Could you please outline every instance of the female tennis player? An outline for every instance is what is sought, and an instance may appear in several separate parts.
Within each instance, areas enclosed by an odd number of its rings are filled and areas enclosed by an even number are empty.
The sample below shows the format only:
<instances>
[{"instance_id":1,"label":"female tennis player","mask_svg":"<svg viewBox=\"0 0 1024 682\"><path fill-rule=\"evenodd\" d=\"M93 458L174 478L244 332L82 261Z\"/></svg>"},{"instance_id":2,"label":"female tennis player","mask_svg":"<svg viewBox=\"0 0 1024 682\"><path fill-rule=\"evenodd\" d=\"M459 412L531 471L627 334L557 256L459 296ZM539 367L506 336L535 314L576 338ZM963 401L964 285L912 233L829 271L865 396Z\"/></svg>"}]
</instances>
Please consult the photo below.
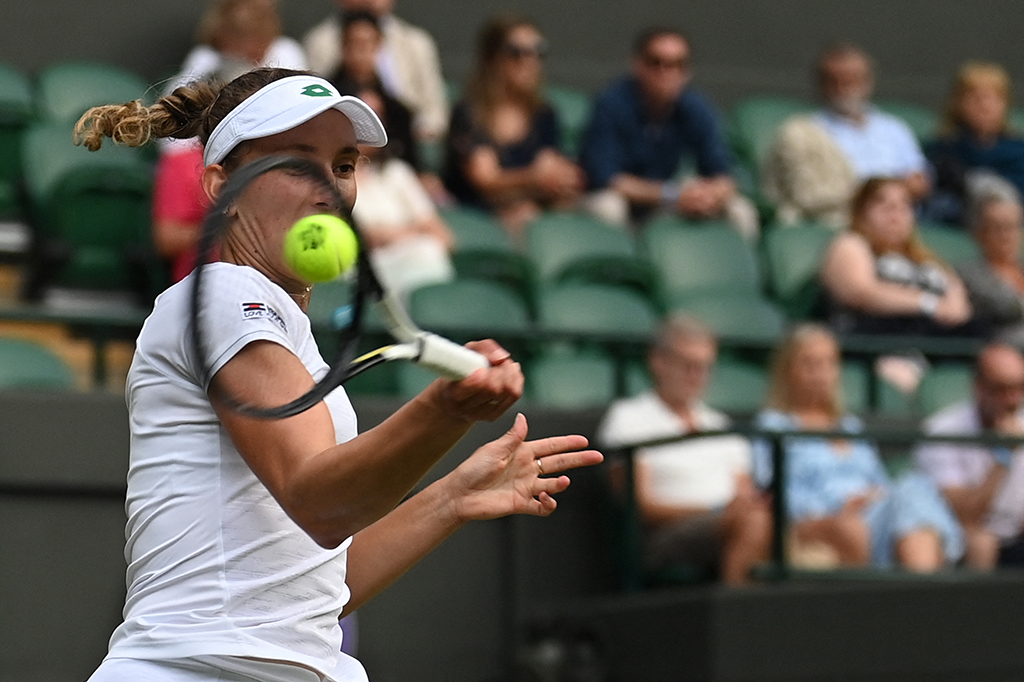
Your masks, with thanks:
<instances>
[{"instance_id":1,"label":"female tennis player","mask_svg":"<svg viewBox=\"0 0 1024 682\"><path fill-rule=\"evenodd\" d=\"M357 436L355 414L343 390L336 390L314 408L282 420L246 418L215 398L220 390L256 406L280 406L306 392L328 369L318 353L304 313L311 289L285 266L282 254L283 235L297 219L318 213L350 210L355 198L356 144L383 145L387 135L370 108L355 98L340 97L327 81L302 72L259 68L217 89L202 84L178 89L149 108L135 103L91 109L76 126L76 139L95 150L105 137L134 146L154 137L199 137L205 149L203 185L212 200L237 167L265 155L286 154L312 160L334 178L346 206L333 206L332 195L297 174L273 172L260 176L231 208L219 262L203 266L207 284L200 317L208 332L206 358L194 358L188 339L189 277L161 294L139 337L127 387L132 441L127 500L128 591L123 623L113 633L108 654L91 681L197 682L214 680L365 681L360 663L341 653L340 615L358 608L468 521L519 513L547 515L557 506L553 496L569 485L567 476L540 477L602 460L581 435L526 441L527 425L520 414L507 435L478 449L454 471L400 504L416 483L478 420L495 420L520 397L523 379L519 366L492 340L469 344L491 362L460 382L439 379L379 426Z\"/></svg>"}]
</instances>

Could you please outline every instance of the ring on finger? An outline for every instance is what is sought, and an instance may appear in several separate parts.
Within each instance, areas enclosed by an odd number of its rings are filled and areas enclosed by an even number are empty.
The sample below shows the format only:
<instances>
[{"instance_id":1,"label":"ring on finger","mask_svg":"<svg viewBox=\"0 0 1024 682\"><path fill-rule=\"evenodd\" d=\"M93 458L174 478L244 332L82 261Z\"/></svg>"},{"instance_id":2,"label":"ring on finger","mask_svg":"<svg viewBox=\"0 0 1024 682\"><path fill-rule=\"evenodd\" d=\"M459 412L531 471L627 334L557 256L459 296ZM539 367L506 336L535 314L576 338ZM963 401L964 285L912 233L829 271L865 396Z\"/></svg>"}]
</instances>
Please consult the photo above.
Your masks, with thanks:
<instances>
[{"instance_id":1,"label":"ring on finger","mask_svg":"<svg viewBox=\"0 0 1024 682\"><path fill-rule=\"evenodd\" d=\"M543 475L544 473L543 467L542 465L541 458L540 460L539 458L535 460L538 468L539 474L539 475Z\"/></svg>"},{"instance_id":2,"label":"ring on finger","mask_svg":"<svg viewBox=\"0 0 1024 682\"><path fill-rule=\"evenodd\" d=\"M496 406L500 404L500 401L496 399L490 399L487 404L492 406Z\"/></svg>"}]
</instances>

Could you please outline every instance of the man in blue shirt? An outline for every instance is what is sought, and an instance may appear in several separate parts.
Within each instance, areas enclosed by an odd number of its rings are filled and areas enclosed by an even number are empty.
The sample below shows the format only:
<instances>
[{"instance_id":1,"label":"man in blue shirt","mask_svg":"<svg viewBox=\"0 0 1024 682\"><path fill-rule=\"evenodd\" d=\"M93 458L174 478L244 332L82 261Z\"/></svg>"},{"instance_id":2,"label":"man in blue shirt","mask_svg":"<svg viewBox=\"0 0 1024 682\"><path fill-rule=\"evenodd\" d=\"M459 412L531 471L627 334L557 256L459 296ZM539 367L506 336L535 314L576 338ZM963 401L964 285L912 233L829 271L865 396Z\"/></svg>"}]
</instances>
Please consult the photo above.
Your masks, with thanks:
<instances>
[{"instance_id":1,"label":"man in blue shirt","mask_svg":"<svg viewBox=\"0 0 1024 682\"><path fill-rule=\"evenodd\" d=\"M732 176L733 160L714 107L701 94L688 87L691 79L689 43L679 31L657 27L643 32L634 44L631 74L611 84L597 99L582 144L580 161L594 193L589 202L590 208L603 219L619 223L646 219L659 207L693 219L728 217L747 236L757 236L757 217L751 205L736 209L736 186ZM680 170L692 166L697 175L679 182Z\"/></svg>"}]
</instances>

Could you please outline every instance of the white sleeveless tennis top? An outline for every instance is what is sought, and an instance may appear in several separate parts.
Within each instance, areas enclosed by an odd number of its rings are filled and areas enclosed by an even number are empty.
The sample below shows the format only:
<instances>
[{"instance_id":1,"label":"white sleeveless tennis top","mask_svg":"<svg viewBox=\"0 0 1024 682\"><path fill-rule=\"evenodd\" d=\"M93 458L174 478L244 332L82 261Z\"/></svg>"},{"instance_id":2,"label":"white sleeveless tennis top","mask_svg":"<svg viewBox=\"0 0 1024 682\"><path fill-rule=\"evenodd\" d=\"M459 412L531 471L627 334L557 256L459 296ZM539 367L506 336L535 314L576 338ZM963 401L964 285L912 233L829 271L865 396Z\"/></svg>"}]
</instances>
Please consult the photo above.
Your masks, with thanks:
<instances>
[{"instance_id":1,"label":"white sleeveless tennis top","mask_svg":"<svg viewBox=\"0 0 1024 682\"><path fill-rule=\"evenodd\" d=\"M127 597L123 622L112 635L108 658L167 659L211 655L251 657L292 662L312 668L333 680L366 680L360 664L340 653L341 631L337 619L350 594L345 582L347 541L335 550L323 550L289 518L245 463L213 412L192 353L188 327L192 274L160 295L139 336L126 391L130 417L131 451L126 508ZM282 289L252 268L217 262L205 267L203 324L208 333L206 362L214 373L247 344L258 339L277 342L294 352L317 380L329 369L317 350L307 317ZM356 436L356 418L344 390L338 388L327 399L339 443Z\"/></svg>"}]
</instances>

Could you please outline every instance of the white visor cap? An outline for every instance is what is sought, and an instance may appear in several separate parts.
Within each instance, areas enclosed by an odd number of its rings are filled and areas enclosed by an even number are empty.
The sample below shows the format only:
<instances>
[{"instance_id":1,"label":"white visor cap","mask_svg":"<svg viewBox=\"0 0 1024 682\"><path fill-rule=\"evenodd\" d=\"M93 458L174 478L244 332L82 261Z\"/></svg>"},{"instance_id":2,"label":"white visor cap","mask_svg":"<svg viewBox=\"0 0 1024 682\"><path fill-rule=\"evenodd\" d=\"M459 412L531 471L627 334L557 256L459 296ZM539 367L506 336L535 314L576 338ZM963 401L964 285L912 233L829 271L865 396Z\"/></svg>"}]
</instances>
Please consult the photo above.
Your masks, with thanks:
<instances>
[{"instance_id":1,"label":"white visor cap","mask_svg":"<svg viewBox=\"0 0 1024 682\"><path fill-rule=\"evenodd\" d=\"M241 142L268 136L291 130L333 107L346 115L353 124L357 143L382 148L388 141L383 124L370 106L356 97L339 95L337 91L327 80L311 75L298 75L287 77L271 82L250 96L232 110L213 130L204 149L204 166L219 163Z\"/></svg>"}]
</instances>

